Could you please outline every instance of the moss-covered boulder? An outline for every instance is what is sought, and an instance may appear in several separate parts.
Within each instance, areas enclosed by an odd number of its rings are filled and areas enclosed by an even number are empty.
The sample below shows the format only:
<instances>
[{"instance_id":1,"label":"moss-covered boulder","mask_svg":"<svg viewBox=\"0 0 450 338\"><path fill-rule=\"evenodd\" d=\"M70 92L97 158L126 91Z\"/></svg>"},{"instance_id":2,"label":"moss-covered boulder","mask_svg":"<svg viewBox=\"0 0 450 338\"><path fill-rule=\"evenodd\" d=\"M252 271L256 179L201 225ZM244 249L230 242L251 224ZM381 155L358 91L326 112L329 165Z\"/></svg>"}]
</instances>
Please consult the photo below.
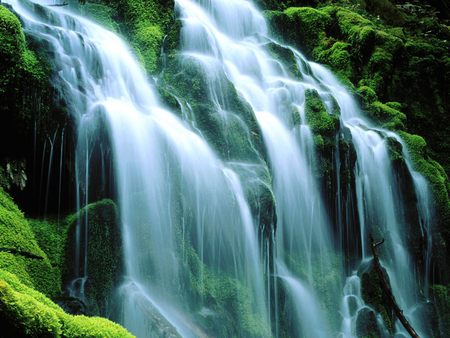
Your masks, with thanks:
<instances>
[{"instance_id":1,"label":"moss-covered boulder","mask_svg":"<svg viewBox=\"0 0 450 338\"><path fill-rule=\"evenodd\" d=\"M382 335L378 327L376 315L374 311L367 307L364 307L358 311L356 321L356 333L357 337L374 338L381 337Z\"/></svg>"},{"instance_id":2,"label":"moss-covered boulder","mask_svg":"<svg viewBox=\"0 0 450 338\"><path fill-rule=\"evenodd\" d=\"M117 208L112 200L103 200L88 205L75 214L70 216L66 220L69 230L64 262L64 277L65 285L69 285L77 277L87 277L84 289L86 303L89 314L110 315L113 309L113 291L118 284L122 269L122 242L119 225ZM87 276L84 276L84 252L87 252L86 262L87 266ZM79 248L77 251L77 236L79 241ZM87 238L87 249L85 242L83 238Z\"/></svg>"},{"instance_id":3,"label":"moss-covered boulder","mask_svg":"<svg viewBox=\"0 0 450 338\"><path fill-rule=\"evenodd\" d=\"M103 318L79 316L74 316L67 314L58 306L42 294L20 282L18 278L12 274L0 269L0 324L2 328L2 335L13 337L123 337L133 337L130 333L119 325Z\"/></svg>"}]
</instances>

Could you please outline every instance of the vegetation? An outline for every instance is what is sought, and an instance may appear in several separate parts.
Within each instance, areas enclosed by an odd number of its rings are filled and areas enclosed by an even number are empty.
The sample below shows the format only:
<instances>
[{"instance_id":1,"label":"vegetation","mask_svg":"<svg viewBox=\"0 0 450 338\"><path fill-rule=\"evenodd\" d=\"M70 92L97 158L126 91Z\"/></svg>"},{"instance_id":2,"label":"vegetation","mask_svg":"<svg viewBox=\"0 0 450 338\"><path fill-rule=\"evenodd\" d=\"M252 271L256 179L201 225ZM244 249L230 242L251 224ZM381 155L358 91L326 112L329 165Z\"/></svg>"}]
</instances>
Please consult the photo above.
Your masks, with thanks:
<instances>
[{"instance_id":1,"label":"vegetation","mask_svg":"<svg viewBox=\"0 0 450 338\"><path fill-rule=\"evenodd\" d=\"M441 128L445 123L445 102L448 102L448 92L445 88L445 75L449 73L448 53L450 32L444 21L438 18L439 13L430 6L416 2L408 5L387 0L365 1L337 1L331 6L329 1L282 1L277 4L265 0L263 5L277 10L267 11L267 16L280 38L288 43L300 48L310 57L329 66L343 77L349 79L360 93L368 93L369 88L375 94L380 102L374 105L367 105L366 99L362 97L364 109L373 117L389 128L400 129L407 128L408 132L428 136L433 156L442 164L448 174L450 169L447 154L449 153L448 128ZM382 106L386 102L401 102L401 111L407 118ZM387 116L395 114L394 121L387 121ZM316 8L301 7L287 8L297 4ZM309 22L306 26L301 22Z\"/></svg>"},{"instance_id":2,"label":"vegetation","mask_svg":"<svg viewBox=\"0 0 450 338\"><path fill-rule=\"evenodd\" d=\"M193 248L188 243L185 248L187 261L190 267L189 284L196 297L202 300L203 304L214 311L220 314L219 316L214 315L206 316L203 320L206 327L215 333L218 327L226 327L228 332L222 332L221 335L226 336L237 336L240 332L235 330L239 327L242 328L246 337L270 337L269 327L262 317L256 312L252 300L251 290L240 281L230 277L217 271L212 271L201 261ZM231 315L226 326L216 320L221 321Z\"/></svg>"},{"instance_id":3,"label":"vegetation","mask_svg":"<svg viewBox=\"0 0 450 338\"><path fill-rule=\"evenodd\" d=\"M82 234L86 228L89 240L87 250L87 270L88 280L85 287L85 292L87 300L88 313L91 314L107 316L107 309L111 309L113 291L116 286L121 275L122 265L121 256L122 250L117 208L113 201L109 200L103 200L88 205L76 213L67 217L66 222L68 230L68 235L65 239L64 255L63 260L63 278L66 283L75 277L81 271L73 271L76 259L75 255L76 233L78 226ZM82 248L86 244L82 242Z\"/></svg>"},{"instance_id":4,"label":"vegetation","mask_svg":"<svg viewBox=\"0 0 450 338\"><path fill-rule=\"evenodd\" d=\"M133 337L131 334L119 325L111 322L107 319L95 317L75 316L67 314L56 304L39 292L25 285L15 275L0 269L0 322L2 325L2 331L16 337L118 337Z\"/></svg>"},{"instance_id":5,"label":"vegetation","mask_svg":"<svg viewBox=\"0 0 450 338\"><path fill-rule=\"evenodd\" d=\"M4 251L0 251L0 268L15 274L26 284L39 290L49 296L54 296L60 292L60 276L58 268L53 267L50 261L46 255L37 244L32 229L22 213L14 203L6 192L0 186L0 234L0 248L13 249L30 254L43 259L34 259L9 252Z\"/></svg>"}]
</instances>

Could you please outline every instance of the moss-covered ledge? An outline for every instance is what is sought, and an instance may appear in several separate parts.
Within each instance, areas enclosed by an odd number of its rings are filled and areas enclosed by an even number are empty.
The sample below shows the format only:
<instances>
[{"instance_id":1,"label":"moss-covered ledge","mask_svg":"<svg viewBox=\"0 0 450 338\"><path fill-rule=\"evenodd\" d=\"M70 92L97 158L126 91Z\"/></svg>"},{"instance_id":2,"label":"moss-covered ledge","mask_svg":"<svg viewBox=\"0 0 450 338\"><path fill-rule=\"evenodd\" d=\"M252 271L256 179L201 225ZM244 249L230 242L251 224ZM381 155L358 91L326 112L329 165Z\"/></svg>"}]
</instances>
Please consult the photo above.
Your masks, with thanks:
<instances>
[{"instance_id":1,"label":"moss-covered ledge","mask_svg":"<svg viewBox=\"0 0 450 338\"><path fill-rule=\"evenodd\" d=\"M56 304L39 292L21 283L15 275L0 269L0 325L2 328L2 333L12 337L114 337L134 337L126 329L106 319L97 317L75 316L67 314Z\"/></svg>"}]
</instances>

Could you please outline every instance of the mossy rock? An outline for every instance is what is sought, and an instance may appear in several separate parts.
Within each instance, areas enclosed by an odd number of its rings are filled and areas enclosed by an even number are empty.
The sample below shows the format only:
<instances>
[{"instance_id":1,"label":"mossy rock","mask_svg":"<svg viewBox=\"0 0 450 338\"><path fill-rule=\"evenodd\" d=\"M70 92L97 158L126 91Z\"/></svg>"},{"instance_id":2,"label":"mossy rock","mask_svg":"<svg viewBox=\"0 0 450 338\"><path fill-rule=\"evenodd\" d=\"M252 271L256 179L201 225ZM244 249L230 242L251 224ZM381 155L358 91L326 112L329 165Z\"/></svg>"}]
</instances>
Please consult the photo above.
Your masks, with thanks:
<instances>
[{"instance_id":1,"label":"mossy rock","mask_svg":"<svg viewBox=\"0 0 450 338\"><path fill-rule=\"evenodd\" d=\"M85 295L89 313L106 316L110 312L113 307L113 290L117 287L122 270L122 241L119 224L117 207L112 200L103 200L88 205L75 214L68 217L66 221L69 229L64 262L64 279L66 286L74 277L78 277L82 271L71 271L70 267L75 267L76 239L76 235L77 227L80 227L80 231L82 235L86 226L87 229L87 280L85 286ZM82 241L80 244L83 249L85 243Z\"/></svg>"},{"instance_id":2,"label":"mossy rock","mask_svg":"<svg viewBox=\"0 0 450 338\"><path fill-rule=\"evenodd\" d=\"M306 121L314 133L326 137L334 136L339 128L339 116L335 114L330 114L327 110L318 93L314 90L307 90L305 94L305 111ZM333 140L329 142L334 143Z\"/></svg>"},{"instance_id":3,"label":"mossy rock","mask_svg":"<svg viewBox=\"0 0 450 338\"><path fill-rule=\"evenodd\" d=\"M312 52L318 41L323 37L326 26L330 23L331 19L327 13L310 7L290 7L283 11L268 11L265 13L268 20L276 30L276 33L282 37L282 39L288 43L293 44L309 56Z\"/></svg>"},{"instance_id":4,"label":"mossy rock","mask_svg":"<svg viewBox=\"0 0 450 338\"><path fill-rule=\"evenodd\" d=\"M377 320L375 312L369 308L365 307L358 311L357 315L356 324L356 333L357 337L372 338L376 338L382 336L377 324Z\"/></svg>"},{"instance_id":5,"label":"mossy rock","mask_svg":"<svg viewBox=\"0 0 450 338\"><path fill-rule=\"evenodd\" d=\"M252 300L251 290L245 286L242 282L223 274L219 271L214 271L210 269L202 263L192 246L186 243L185 250L187 261L190 268L188 279L190 287L197 299L197 303L202 303L215 314L209 315L203 315L201 310L199 319L206 331L211 330L211 334L217 334L219 328L223 328L219 336L236 336L243 335L246 337L269 337L271 336L268 324L256 312L252 304L256 300Z\"/></svg>"},{"instance_id":6,"label":"mossy rock","mask_svg":"<svg viewBox=\"0 0 450 338\"><path fill-rule=\"evenodd\" d=\"M439 332L443 338L450 330L450 285L445 286L443 285L433 285L431 288L431 298L435 306L438 318L438 323Z\"/></svg>"},{"instance_id":7,"label":"mossy rock","mask_svg":"<svg viewBox=\"0 0 450 338\"><path fill-rule=\"evenodd\" d=\"M28 183L31 179L39 176L39 168L47 173L48 160L41 163L41 158L49 156L50 148L48 144L50 140L56 140L64 127L66 140L71 139L72 121L70 115L66 113L60 96L51 82L52 73L50 63L49 52L44 44L31 34L25 36L19 20L5 5L0 5L0 61L0 114L1 118L0 129L0 143L4 146L0 147L0 165L7 167L17 167L16 177L11 177L10 173L2 186L7 188L24 211L31 214L42 213L45 202L47 211L56 209L55 194L49 193L49 200L40 197L37 187L38 183L34 181L35 187ZM64 164L70 164L72 146L68 142L64 146ZM56 186L56 175L51 175L50 182L43 179L40 184L51 186ZM71 180L64 181L61 189L63 197L69 188ZM68 165L64 165L62 173L68 177L74 177L68 174ZM71 203L63 200L64 208ZM48 177L45 173L41 177ZM43 156L35 156L39 153Z\"/></svg>"},{"instance_id":8,"label":"mossy rock","mask_svg":"<svg viewBox=\"0 0 450 338\"><path fill-rule=\"evenodd\" d=\"M119 15L114 7L108 6L104 4L88 2L83 5L80 9L81 13L96 22L109 30L116 32L119 30L119 24L113 19Z\"/></svg>"},{"instance_id":9,"label":"mossy rock","mask_svg":"<svg viewBox=\"0 0 450 338\"><path fill-rule=\"evenodd\" d=\"M172 8L174 8L174 4L172 0L131 0L121 1L113 0L111 1L98 1L111 8L111 17L117 21L113 22L106 18L115 28L118 23L120 32L128 37L131 45L135 50L137 55L147 72L151 74L156 73L159 67L160 53L164 37L167 33L173 22L173 15Z\"/></svg>"},{"instance_id":10,"label":"mossy rock","mask_svg":"<svg viewBox=\"0 0 450 338\"><path fill-rule=\"evenodd\" d=\"M13 249L13 251L6 251L0 252L0 268L15 274L20 278L22 282L41 291L47 295L54 296L60 292L60 276L59 269L52 266L46 254L41 249L36 241L33 231L23 214L12 200L11 197L0 188L0 247L3 249Z\"/></svg>"},{"instance_id":11,"label":"mossy rock","mask_svg":"<svg viewBox=\"0 0 450 338\"><path fill-rule=\"evenodd\" d=\"M323 50L316 48L313 53L316 61L323 63L327 63L333 70L342 73L340 74L350 79L352 73L351 56L349 51L352 46L348 43L338 41L333 44L331 48Z\"/></svg>"},{"instance_id":12,"label":"mossy rock","mask_svg":"<svg viewBox=\"0 0 450 338\"><path fill-rule=\"evenodd\" d=\"M406 119L406 115L400 111L401 105L397 102L389 102L384 104L378 101L374 101L367 106L366 109L370 116L376 121L383 127L387 129L394 130L401 130L405 129Z\"/></svg>"},{"instance_id":13,"label":"mossy rock","mask_svg":"<svg viewBox=\"0 0 450 338\"><path fill-rule=\"evenodd\" d=\"M382 317L387 328L390 332L394 332L394 321L393 312L388 298L384 292L381 287L381 283L380 278L375 270L373 266L373 262L371 262L364 270L360 272L361 276L361 289L362 297L365 303L370 306L378 312ZM386 280L390 286L389 277L385 271L383 270ZM372 329L368 330L372 332Z\"/></svg>"},{"instance_id":14,"label":"mossy rock","mask_svg":"<svg viewBox=\"0 0 450 338\"><path fill-rule=\"evenodd\" d=\"M133 337L131 334L119 325L102 318L79 316L74 316L67 314L58 306L42 294L35 290L21 283L17 277L12 274L0 269L0 321L2 328L2 334L17 337L125 337Z\"/></svg>"},{"instance_id":15,"label":"mossy rock","mask_svg":"<svg viewBox=\"0 0 450 338\"><path fill-rule=\"evenodd\" d=\"M426 178L430 185L432 192L432 204L435 212L432 225L433 233L433 255L438 276L440 280L446 281L450 280L450 276L447 267L450 251L449 247L450 241L450 201L449 197L450 185L446 172L439 163L430 158L426 141L421 137L417 135L412 135L401 131L400 135L406 144L415 170L422 174Z\"/></svg>"}]
</instances>

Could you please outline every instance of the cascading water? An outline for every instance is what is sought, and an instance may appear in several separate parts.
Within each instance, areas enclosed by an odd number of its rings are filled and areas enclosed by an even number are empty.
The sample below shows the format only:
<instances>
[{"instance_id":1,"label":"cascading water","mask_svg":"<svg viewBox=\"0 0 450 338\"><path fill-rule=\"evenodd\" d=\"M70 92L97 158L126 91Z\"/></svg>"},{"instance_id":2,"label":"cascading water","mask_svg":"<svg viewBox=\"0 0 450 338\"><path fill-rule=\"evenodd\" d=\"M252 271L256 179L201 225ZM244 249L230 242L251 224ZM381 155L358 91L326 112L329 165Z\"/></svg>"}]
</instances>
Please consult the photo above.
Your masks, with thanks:
<instances>
[{"instance_id":1,"label":"cascading water","mask_svg":"<svg viewBox=\"0 0 450 338\"><path fill-rule=\"evenodd\" d=\"M118 320L139 337L164 335L190 337L231 334L244 336L249 322L259 328L255 336L277 336L284 334L301 337L355 336L355 323L360 311L374 311L362 301L360 277L353 275L345 279L341 248L350 244L333 241L333 225L315 174L317 168L314 137L306 113L307 91L316 91L332 115L340 111L341 128L349 129L357 157L354 170L360 238L350 239L360 242L358 256L365 264L370 255L368 239L371 232L385 236L386 243L381 256L398 303L421 336L428 336L420 314L419 288L427 289L431 249L431 218L427 183L413 169L405 149L404 156L414 186L421 230L427 240L424 277L415 275L414 266L403 230L405 222L402 197L389 155L387 138L400 139L397 135L377 127L365 118L352 97L325 67L307 61L300 53L273 40L270 36L263 16L250 2L242 0L175 0L183 26L181 34L182 57L196 60L205 70L208 77L210 101L225 120L228 115L222 86L216 76L223 73L253 110L264 140L271 168L276 205L277 223L271 259L263 259L268 253L257 237L260 233L243 185L244 175L234 168L241 167L257 176L259 163L227 163L221 160L187 120L196 113L191 107L182 120L166 109L158 100L143 71L124 42L112 33L81 17L60 8L45 8L25 2L8 0L23 21L26 31L53 52L54 81L77 123L78 130L77 159L78 208L91 202L91 165L95 160L94 152L100 140L106 138L112 149L122 229L125 269L124 281L118 291L123 313ZM83 219L77 230L78 242L72 289L74 296L83 297L87 273L87 219ZM224 292L224 285L232 289L230 300L237 303L236 328L228 329L230 315L213 309L207 293L215 289ZM289 51L295 58L299 71L298 80L270 51L271 45ZM376 316L381 332L385 334L381 316ZM398 322L395 331L405 334ZM246 318L239 318L245 308ZM274 266L263 266L273 260Z\"/></svg>"},{"instance_id":2,"label":"cascading water","mask_svg":"<svg viewBox=\"0 0 450 338\"><path fill-rule=\"evenodd\" d=\"M196 59L207 69L218 68L224 72L240 94L252 107L263 133L272 168L278 220L276 237L277 249L277 274L285 284L294 304L293 310L298 312L298 327L294 324L290 334L308 337L331 336L327 323L333 315L328 311L327 319L322 318L315 280L322 278L321 273L331 268L333 257L327 254L331 251L330 227L313 174L314 154L312 134L305 116L305 91L315 88L331 115L333 111L333 99L338 104L343 127L349 129L357 157L355 172L361 248L360 256L364 260L369 254L369 234L379 229L388 242L383 251L384 265L391 279L391 284L398 302L413 325L423 334L422 318L414 312L419 303L419 287L416 282L418 278L412 270L413 265L403 232L405 222L402 197L395 180L387 143L387 137L399 138L393 134L376 127L365 118L352 97L327 69L321 66L307 61L299 52L279 44L269 37L265 20L250 2L241 0L226 1L212 0L197 1L176 0L183 24L182 39L183 55ZM419 174L413 171L409 159L405 155L407 164L415 186L423 232L428 240L426 251L426 270L428 270L431 248L430 223L428 193ZM289 76L287 68L269 53L270 43L288 49L294 54L301 73L301 82ZM221 88L210 78L212 97L219 97ZM333 286L341 286L339 266L332 266L337 271ZM293 111L300 115L301 124L297 127L292 120ZM301 264L303 271L293 272L296 264ZM404 332L400 325L396 324L397 332ZM354 334L348 331L342 335ZM349 321L348 315L342 320ZM341 247L349 244L342 242ZM313 265L319 272L313 271Z\"/></svg>"},{"instance_id":3,"label":"cascading water","mask_svg":"<svg viewBox=\"0 0 450 338\"><path fill-rule=\"evenodd\" d=\"M252 107L263 134L272 167L278 220L276 239L276 247L278 254L277 264L282 271L280 281L286 284L290 297L294 304L294 311L299 310L295 319L300 325L295 324L291 333L300 336L329 336L331 332L323 320L317 295L313 292L314 275L331 269L329 253L331 246L329 231L330 227L312 171L314 164L312 160L314 152L312 134L304 118L305 84L288 78L282 64L271 57L262 45L267 41L267 29L265 21L261 14L247 1L197 1L177 0L177 4L181 13L181 19L183 23L182 38L183 56L198 60L209 74L215 74L223 70L240 94ZM214 78L209 78L211 98L220 97L221 86L215 86ZM303 118L300 126L294 127L291 121L293 108ZM329 288L330 294L338 295L330 289L341 283L337 279ZM288 270L300 267L295 279ZM311 325L311 317L315 320L319 327ZM307 311L311 314L308 317L301 315ZM304 275L300 280L299 274ZM339 273L335 274L339 280Z\"/></svg>"},{"instance_id":4,"label":"cascading water","mask_svg":"<svg viewBox=\"0 0 450 338\"><path fill-rule=\"evenodd\" d=\"M251 293L251 310L262 320L267 317L264 292L263 275L260 264L257 234L237 175L218 159L206 143L184 122L162 107L156 98L141 68L127 47L118 37L87 20L61 9L33 11L33 5L10 1L12 6L24 22L26 30L55 52L54 67L57 72L56 81L78 124L78 139L77 164L80 208L89 202L89 179L92 147L107 127L113 150L124 247L125 281L120 291L123 304L123 324L138 336L147 336L155 331L148 317L163 317L171 332L184 336L203 335L193 319L192 311L201 310L202 299L193 304L192 292L182 287L191 278L198 278L196 288L203 288L208 274L223 274L236 281L236 292L247 288ZM80 297L84 294L83 286L87 278L87 231L80 226L77 231L78 242L72 293ZM195 262L198 276L190 276L189 265ZM87 227L88 221L84 220L83 225Z\"/></svg>"}]
</instances>

